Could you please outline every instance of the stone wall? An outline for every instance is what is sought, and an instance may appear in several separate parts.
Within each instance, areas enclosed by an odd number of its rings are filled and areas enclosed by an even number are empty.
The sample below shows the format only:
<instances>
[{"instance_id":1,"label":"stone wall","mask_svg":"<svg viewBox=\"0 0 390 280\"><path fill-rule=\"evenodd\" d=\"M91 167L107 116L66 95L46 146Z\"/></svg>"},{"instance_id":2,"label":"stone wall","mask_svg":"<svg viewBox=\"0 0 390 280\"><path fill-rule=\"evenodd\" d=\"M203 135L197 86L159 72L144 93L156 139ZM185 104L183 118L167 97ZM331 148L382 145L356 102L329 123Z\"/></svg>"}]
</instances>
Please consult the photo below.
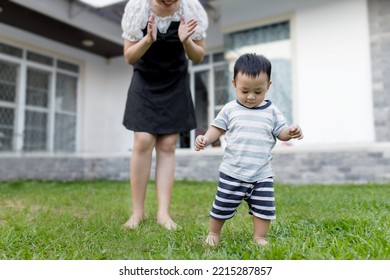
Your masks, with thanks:
<instances>
[{"instance_id":1,"label":"stone wall","mask_svg":"<svg viewBox=\"0 0 390 280\"><path fill-rule=\"evenodd\" d=\"M353 183L357 184L373 182L379 183L390 182L390 144L380 144L365 147L367 146L320 148L311 149L305 148L292 148L288 147L274 150L272 163L275 174L275 181L288 184L332 184ZM178 166L176 170L176 177L200 180L216 180L218 176L218 168L223 155L212 154L203 156L190 154L186 156L178 157Z\"/></svg>"},{"instance_id":2,"label":"stone wall","mask_svg":"<svg viewBox=\"0 0 390 280\"><path fill-rule=\"evenodd\" d=\"M383 143L366 146L348 146L328 148L315 147L311 149L300 147L288 147L276 148L273 153L273 167L276 175L275 180L282 183L293 184L365 183L374 182L379 183L390 182L390 143ZM130 155L102 156L47 156L43 155L11 156L0 157L0 181L23 179L56 180L79 180L102 179L129 180L129 171ZM176 168L176 179L185 179L203 181L218 180L218 168L222 159L222 151L218 149L208 149L201 152L177 151ZM151 179L154 179L154 162L153 160Z\"/></svg>"},{"instance_id":3,"label":"stone wall","mask_svg":"<svg viewBox=\"0 0 390 280\"><path fill-rule=\"evenodd\" d=\"M386 0L367 0L368 6L368 13L370 32L371 64L372 71L373 99L375 125L376 141L381 142L390 142L390 56L390 1Z\"/></svg>"}]
</instances>

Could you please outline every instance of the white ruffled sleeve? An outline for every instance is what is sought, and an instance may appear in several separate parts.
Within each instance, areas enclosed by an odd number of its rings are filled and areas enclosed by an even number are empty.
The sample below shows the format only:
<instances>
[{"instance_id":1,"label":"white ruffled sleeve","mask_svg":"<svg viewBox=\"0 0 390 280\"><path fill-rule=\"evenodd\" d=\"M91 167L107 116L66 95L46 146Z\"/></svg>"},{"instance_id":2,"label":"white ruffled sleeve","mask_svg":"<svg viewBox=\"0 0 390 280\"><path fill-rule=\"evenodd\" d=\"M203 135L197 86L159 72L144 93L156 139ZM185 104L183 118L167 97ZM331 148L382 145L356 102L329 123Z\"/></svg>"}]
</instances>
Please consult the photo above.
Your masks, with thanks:
<instances>
[{"instance_id":1,"label":"white ruffled sleeve","mask_svg":"<svg viewBox=\"0 0 390 280\"><path fill-rule=\"evenodd\" d=\"M192 35L191 39L194 40L198 40L205 39L206 37L206 31L208 27L208 18L207 14L205 10L198 0L182 0L183 2L183 11L184 17L186 22L191 19L195 18L198 22L195 33Z\"/></svg>"},{"instance_id":2,"label":"white ruffled sleeve","mask_svg":"<svg viewBox=\"0 0 390 280\"><path fill-rule=\"evenodd\" d=\"M123 32L122 35L123 38L132 41L140 41L143 37L143 33L142 31L146 26L148 19L150 6L149 8L149 1L143 0L129 0L125 7L124 12L121 23Z\"/></svg>"}]
</instances>

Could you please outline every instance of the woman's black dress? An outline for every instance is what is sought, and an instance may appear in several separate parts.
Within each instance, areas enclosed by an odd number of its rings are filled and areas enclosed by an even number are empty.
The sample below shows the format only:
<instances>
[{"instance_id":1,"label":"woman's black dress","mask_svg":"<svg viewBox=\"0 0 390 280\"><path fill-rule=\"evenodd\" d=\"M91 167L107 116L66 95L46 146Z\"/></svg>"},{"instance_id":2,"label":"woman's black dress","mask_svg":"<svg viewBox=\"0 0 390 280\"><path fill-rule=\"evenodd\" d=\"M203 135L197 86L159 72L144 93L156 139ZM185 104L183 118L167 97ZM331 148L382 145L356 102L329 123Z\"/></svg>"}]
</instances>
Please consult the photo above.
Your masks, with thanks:
<instances>
[{"instance_id":1,"label":"woman's black dress","mask_svg":"<svg viewBox=\"0 0 390 280\"><path fill-rule=\"evenodd\" d=\"M161 33L157 30L157 39L143 56L134 66L134 70L132 80L129 88L123 123L126 128L135 132L146 132L157 135L172 134L189 131L196 128L196 124L194 107L191 96L188 69L188 61L182 44L178 36L178 29L180 22L171 22L169 29L166 33ZM142 31L146 34L146 28Z\"/></svg>"}]
</instances>

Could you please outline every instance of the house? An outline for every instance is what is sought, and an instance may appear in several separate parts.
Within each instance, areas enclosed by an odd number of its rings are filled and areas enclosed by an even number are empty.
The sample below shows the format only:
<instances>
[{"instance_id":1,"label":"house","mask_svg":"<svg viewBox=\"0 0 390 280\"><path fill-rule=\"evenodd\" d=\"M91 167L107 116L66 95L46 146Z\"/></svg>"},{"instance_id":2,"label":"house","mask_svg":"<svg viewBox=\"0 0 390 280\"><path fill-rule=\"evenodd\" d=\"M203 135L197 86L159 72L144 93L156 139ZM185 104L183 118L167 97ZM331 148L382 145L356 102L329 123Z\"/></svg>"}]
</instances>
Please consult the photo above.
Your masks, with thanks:
<instances>
[{"instance_id":1,"label":"house","mask_svg":"<svg viewBox=\"0 0 390 280\"><path fill-rule=\"evenodd\" d=\"M230 85L232 64L237 56L245 52L257 52L269 57L273 65L273 83L268 97L280 107L290 122L300 124L305 134L304 140L278 144L273 151L273 165L277 181L294 184L317 183L339 183L390 182L390 99L389 95L390 47L390 1L382 0L241 0L203 0L207 8L210 22L206 43L208 52L203 62L190 67L191 84L197 115L198 129L182 135L178 144L176 177L203 180L215 180L223 152L223 140L199 154L192 149L194 137L206 129L223 104L234 97ZM104 178L115 179L128 179L133 134L123 127L122 120L127 91L133 69L123 60L120 19L126 0L103 8L95 8L75 0L43 0L31 2L27 0L1 0L0 5L0 180L23 179L60 179L64 180Z\"/></svg>"}]
</instances>

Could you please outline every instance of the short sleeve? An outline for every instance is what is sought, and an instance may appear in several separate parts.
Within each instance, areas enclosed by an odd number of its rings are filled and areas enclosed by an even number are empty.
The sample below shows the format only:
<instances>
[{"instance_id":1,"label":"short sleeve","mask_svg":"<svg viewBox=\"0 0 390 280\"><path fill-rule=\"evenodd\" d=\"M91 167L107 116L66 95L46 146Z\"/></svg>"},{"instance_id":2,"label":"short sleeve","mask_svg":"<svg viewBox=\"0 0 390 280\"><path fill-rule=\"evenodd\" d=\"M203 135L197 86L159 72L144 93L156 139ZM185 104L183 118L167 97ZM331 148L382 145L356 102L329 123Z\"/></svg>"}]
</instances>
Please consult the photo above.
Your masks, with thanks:
<instances>
[{"instance_id":1,"label":"short sleeve","mask_svg":"<svg viewBox=\"0 0 390 280\"><path fill-rule=\"evenodd\" d=\"M283 128L287 127L287 123L285 118L282 112L275 106L273 106L274 125L273 132L274 137L277 137Z\"/></svg>"},{"instance_id":2,"label":"short sleeve","mask_svg":"<svg viewBox=\"0 0 390 280\"><path fill-rule=\"evenodd\" d=\"M199 1L200 0L187 0L183 1L183 12L186 23L188 20L196 18L198 22L195 33L190 37L194 40L198 40L205 39L206 37L206 31L208 27L208 18L207 14L205 10Z\"/></svg>"},{"instance_id":3,"label":"short sleeve","mask_svg":"<svg viewBox=\"0 0 390 280\"><path fill-rule=\"evenodd\" d=\"M141 0L129 0L125 7L124 12L121 23L123 32L122 35L123 38L132 41L140 41L143 37L143 33L142 31L146 26L148 20L149 12L149 1Z\"/></svg>"},{"instance_id":4,"label":"short sleeve","mask_svg":"<svg viewBox=\"0 0 390 280\"><path fill-rule=\"evenodd\" d=\"M218 114L212 122L211 125L218 128L222 129L227 132L229 120L228 119L227 106L225 105Z\"/></svg>"}]
</instances>

